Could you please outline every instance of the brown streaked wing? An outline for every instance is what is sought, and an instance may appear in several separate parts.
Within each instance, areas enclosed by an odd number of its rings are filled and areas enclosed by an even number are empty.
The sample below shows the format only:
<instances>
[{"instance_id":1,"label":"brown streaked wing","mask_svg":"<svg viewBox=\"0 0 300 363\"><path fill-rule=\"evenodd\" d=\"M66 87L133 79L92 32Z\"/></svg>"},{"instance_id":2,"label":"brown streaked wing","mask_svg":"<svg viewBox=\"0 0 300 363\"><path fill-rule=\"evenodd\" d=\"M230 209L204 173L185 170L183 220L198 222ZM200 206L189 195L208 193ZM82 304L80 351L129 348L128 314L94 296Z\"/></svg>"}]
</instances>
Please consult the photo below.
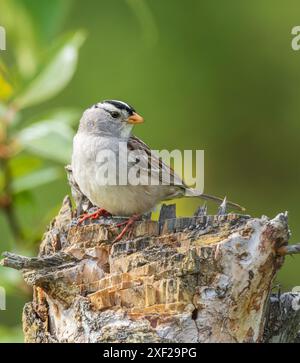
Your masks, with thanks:
<instances>
[{"instance_id":1,"label":"brown streaked wing","mask_svg":"<svg viewBox=\"0 0 300 363\"><path fill-rule=\"evenodd\" d=\"M131 136L128 141L127 145L128 151L137 150L141 150L148 155L147 161L146 159L144 166L142 161L142 165L147 169L149 177L151 176L151 164L157 171L157 175L159 175L159 183L161 184L164 182L168 183L169 181L168 179L163 179L166 173L170 173L170 181L170 185L176 185L180 187L186 188L187 187L183 181L175 171L170 166L163 162L161 158L157 158L151 151L147 144L146 144L136 136ZM164 169L165 173L162 172Z\"/></svg>"}]
</instances>

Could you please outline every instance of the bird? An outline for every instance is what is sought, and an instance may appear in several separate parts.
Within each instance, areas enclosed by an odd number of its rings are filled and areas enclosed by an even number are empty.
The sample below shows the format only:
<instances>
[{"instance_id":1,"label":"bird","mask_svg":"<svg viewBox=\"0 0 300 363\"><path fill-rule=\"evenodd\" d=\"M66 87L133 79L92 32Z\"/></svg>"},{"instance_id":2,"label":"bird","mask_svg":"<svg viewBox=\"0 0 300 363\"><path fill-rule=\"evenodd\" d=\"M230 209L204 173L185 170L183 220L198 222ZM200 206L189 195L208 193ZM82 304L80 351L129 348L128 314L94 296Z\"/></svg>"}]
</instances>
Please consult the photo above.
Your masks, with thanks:
<instances>
[{"instance_id":1,"label":"bird","mask_svg":"<svg viewBox=\"0 0 300 363\"><path fill-rule=\"evenodd\" d=\"M127 221L122 223L125 227L115 240L120 240L136 220L146 213L154 209L156 205L163 201L184 197L197 197L221 204L224 199L203 193L186 185L182 178L168 165L150 151L149 146L132 133L134 126L141 124L145 121L130 104L117 100L105 100L93 105L84 112L80 120L78 130L73 140L73 148L71 164L74 180L82 192L99 210L80 219L80 223L89 218L96 218L109 215L127 217ZM119 144L124 144L128 152L133 151L139 152L138 163L143 175L149 176L152 170L151 177L156 179L154 184L141 183L140 185L123 184L119 182L118 167L116 171L117 176L115 185L103 182L103 164L99 163L99 158L106 155L108 150L114 153L118 162L122 159ZM127 165L121 165L128 171L135 163L127 159ZM240 210L245 210L238 204L227 201L228 205ZM164 177L170 173L170 183L165 183ZM112 160L108 158L106 168L111 166Z\"/></svg>"}]
</instances>

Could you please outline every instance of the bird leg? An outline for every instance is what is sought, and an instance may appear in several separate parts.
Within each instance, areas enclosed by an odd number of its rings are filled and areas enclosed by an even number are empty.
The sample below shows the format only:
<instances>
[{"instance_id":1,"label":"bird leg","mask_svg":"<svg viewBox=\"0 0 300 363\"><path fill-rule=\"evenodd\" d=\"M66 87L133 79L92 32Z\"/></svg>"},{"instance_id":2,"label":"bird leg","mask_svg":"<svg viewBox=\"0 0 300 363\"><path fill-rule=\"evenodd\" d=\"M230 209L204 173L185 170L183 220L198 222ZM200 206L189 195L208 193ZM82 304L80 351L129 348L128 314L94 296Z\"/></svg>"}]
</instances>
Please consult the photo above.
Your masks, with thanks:
<instances>
[{"instance_id":1,"label":"bird leg","mask_svg":"<svg viewBox=\"0 0 300 363\"><path fill-rule=\"evenodd\" d=\"M78 222L78 224L80 224L86 220L89 219L97 219L102 216L107 217L112 215L103 208L99 208L97 211L91 214L86 214L81 217Z\"/></svg>"},{"instance_id":2,"label":"bird leg","mask_svg":"<svg viewBox=\"0 0 300 363\"><path fill-rule=\"evenodd\" d=\"M120 241L124 235L125 235L128 230L132 228L133 224L141 217L138 215L134 215L127 220L127 221L116 224L114 227L118 227L125 226L119 235L114 239L113 243L116 242Z\"/></svg>"}]
</instances>

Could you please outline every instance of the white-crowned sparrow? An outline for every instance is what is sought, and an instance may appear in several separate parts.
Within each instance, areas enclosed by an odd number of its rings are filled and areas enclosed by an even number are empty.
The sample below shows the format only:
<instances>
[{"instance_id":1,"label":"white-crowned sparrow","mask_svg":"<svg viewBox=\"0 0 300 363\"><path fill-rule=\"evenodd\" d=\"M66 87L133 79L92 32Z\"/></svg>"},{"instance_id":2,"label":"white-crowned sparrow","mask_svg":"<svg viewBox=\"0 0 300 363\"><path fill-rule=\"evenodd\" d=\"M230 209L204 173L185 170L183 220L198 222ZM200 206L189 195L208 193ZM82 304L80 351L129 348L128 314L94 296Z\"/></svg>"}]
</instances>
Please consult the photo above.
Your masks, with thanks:
<instances>
[{"instance_id":1,"label":"white-crowned sparrow","mask_svg":"<svg viewBox=\"0 0 300 363\"><path fill-rule=\"evenodd\" d=\"M91 107L83 113L77 133L74 138L73 144L72 169L74 178L83 194L95 205L113 215L120 216L130 216L143 214L151 210L161 201L182 197L199 197L206 200L211 200L220 204L223 199L201 193L194 189L189 188L173 170L159 159L152 155L148 146L138 138L132 135L132 127L143 122L143 118L137 114L133 107L123 102L114 100L106 100ZM147 176L150 172L150 166L156 170L151 175L159 179L160 185L117 185L105 185L99 176L99 156L109 149L115 153L117 160L120 160L119 147L120 142L126 143L128 150L139 150L143 152L138 162ZM171 174L171 185L162 185L164 171ZM235 208L244 209L237 204L228 201L227 204ZM128 163L126 170L133 164Z\"/></svg>"}]
</instances>

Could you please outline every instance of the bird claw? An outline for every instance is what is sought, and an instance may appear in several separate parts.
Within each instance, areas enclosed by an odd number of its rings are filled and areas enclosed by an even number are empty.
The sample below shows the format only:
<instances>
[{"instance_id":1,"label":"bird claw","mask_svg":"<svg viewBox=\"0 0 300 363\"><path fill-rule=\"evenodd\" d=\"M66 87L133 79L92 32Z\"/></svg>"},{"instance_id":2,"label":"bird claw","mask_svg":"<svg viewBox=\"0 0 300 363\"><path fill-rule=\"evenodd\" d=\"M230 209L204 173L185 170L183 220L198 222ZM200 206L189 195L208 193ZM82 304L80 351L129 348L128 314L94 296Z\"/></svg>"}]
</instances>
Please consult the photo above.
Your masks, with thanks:
<instances>
[{"instance_id":1,"label":"bird claw","mask_svg":"<svg viewBox=\"0 0 300 363\"><path fill-rule=\"evenodd\" d=\"M117 242L121 240L128 230L130 230L130 232L129 236L132 236L133 230L132 232L132 228L134 224L139 218L139 216L137 215L133 215L135 216L130 217L127 221L119 223L113 226L118 228L122 226L126 226L123 229L113 241L113 243Z\"/></svg>"},{"instance_id":2,"label":"bird claw","mask_svg":"<svg viewBox=\"0 0 300 363\"><path fill-rule=\"evenodd\" d=\"M78 225L82 224L85 220L90 219L95 220L93 219L97 219L102 216L103 216L107 217L112 215L104 209L103 208L99 208L97 211L91 214L86 214L81 217L78 222Z\"/></svg>"}]
</instances>

